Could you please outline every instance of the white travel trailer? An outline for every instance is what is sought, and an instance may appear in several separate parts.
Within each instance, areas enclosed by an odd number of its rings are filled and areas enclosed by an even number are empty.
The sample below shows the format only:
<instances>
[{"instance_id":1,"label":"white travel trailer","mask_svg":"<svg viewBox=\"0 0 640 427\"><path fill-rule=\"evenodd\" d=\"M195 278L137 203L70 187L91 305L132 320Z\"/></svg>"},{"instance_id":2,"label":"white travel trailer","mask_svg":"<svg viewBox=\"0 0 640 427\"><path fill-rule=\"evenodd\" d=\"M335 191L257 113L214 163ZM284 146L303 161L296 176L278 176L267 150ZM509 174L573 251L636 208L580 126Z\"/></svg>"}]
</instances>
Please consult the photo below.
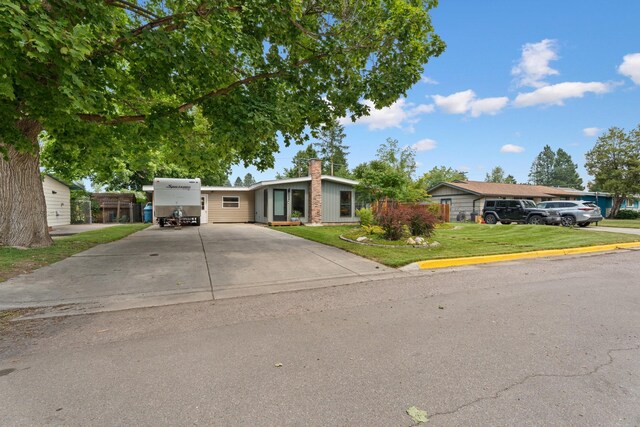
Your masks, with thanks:
<instances>
[{"instance_id":1,"label":"white travel trailer","mask_svg":"<svg viewBox=\"0 0 640 427\"><path fill-rule=\"evenodd\" d=\"M153 182L153 200L154 214L160 227L170 223L177 225L179 224L192 223L199 226L201 218L201 182L199 178L189 179L161 178L155 178Z\"/></svg>"}]
</instances>

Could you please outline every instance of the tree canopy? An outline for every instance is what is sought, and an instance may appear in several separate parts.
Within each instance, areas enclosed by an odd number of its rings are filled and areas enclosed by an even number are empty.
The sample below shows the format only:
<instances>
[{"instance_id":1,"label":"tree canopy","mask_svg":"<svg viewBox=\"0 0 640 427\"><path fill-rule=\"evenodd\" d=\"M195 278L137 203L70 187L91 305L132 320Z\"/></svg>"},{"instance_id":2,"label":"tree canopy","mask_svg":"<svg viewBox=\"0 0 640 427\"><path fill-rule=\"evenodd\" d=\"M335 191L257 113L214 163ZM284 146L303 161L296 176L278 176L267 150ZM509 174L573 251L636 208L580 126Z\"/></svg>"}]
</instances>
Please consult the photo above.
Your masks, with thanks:
<instances>
[{"instance_id":1,"label":"tree canopy","mask_svg":"<svg viewBox=\"0 0 640 427\"><path fill-rule=\"evenodd\" d=\"M548 144L543 149L534 160L531 167L529 175L529 180L532 184L559 187L566 187L580 190L584 189L581 178L577 171L577 165L566 151L560 148L555 153Z\"/></svg>"},{"instance_id":2,"label":"tree canopy","mask_svg":"<svg viewBox=\"0 0 640 427\"><path fill-rule=\"evenodd\" d=\"M587 152L585 166L587 170L595 179L594 185L600 191L609 192L613 198L613 204L608 217L616 217L623 200L630 195L640 194L640 125L628 133L620 128L615 127L609 128L605 134L599 137L593 149Z\"/></svg>"},{"instance_id":3,"label":"tree canopy","mask_svg":"<svg viewBox=\"0 0 640 427\"><path fill-rule=\"evenodd\" d=\"M348 147L342 142L345 136L344 131L344 127L337 122L334 122L331 127L322 130L318 136L318 141L313 145L317 150L319 157L323 162L323 174L348 178L350 175L347 158L348 152Z\"/></svg>"},{"instance_id":4,"label":"tree canopy","mask_svg":"<svg viewBox=\"0 0 640 427\"><path fill-rule=\"evenodd\" d=\"M424 188L428 190L433 187L440 183L445 182L449 182L457 180L461 180L466 181L468 178L467 173L462 171L456 170L450 167L440 166L436 166L422 176L421 179L424 184Z\"/></svg>"},{"instance_id":5,"label":"tree canopy","mask_svg":"<svg viewBox=\"0 0 640 427\"><path fill-rule=\"evenodd\" d=\"M237 163L252 164L261 169L272 167L280 144L301 143L340 116L360 117L368 112L367 100L377 107L388 106L418 81L429 58L440 54L446 46L433 31L429 13L438 0L389 1L385 2L286 0L249 0L238 3L208 0L148 1L6 0L0 1L0 149L0 179L7 184L1 187L0 244L28 246L49 244L43 195L29 199L24 195L35 188L39 164L39 133L47 131L46 164L63 177L95 176L99 181L112 170L132 172L148 169L154 163L216 174ZM6 220L11 205L21 219L20 225ZM26 166L18 173L10 165L19 163Z\"/></svg>"},{"instance_id":6,"label":"tree canopy","mask_svg":"<svg viewBox=\"0 0 640 427\"><path fill-rule=\"evenodd\" d=\"M292 168L285 168L283 174L277 174L277 179L286 178L291 178L309 176L309 160L319 158L317 151L311 143L304 149L298 151L292 160Z\"/></svg>"},{"instance_id":7,"label":"tree canopy","mask_svg":"<svg viewBox=\"0 0 640 427\"><path fill-rule=\"evenodd\" d=\"M428 196L426 190L420 181L415 181L413 176L416 170L415 151L409 147L400 148L397 140L389 138L377 149L377 159L358 165L353 171L354 178L359 180L358 191L368 195L369 201L378 201L386 198L401 202L413 202L425 200Z\"/></svg>"},{"instance_id":8,"label":"tree canopy","mask_svg":"<svg viewBox=\"0 0 640 427\"><path fill-rule=\"evenodd\" d=\"M486 174L485 178L485 182L502 183L513 184L517 184L516 179L510 174L506 176L504 169L500 166L496 166L490 172Z\"/></svg>"}]
</instances>

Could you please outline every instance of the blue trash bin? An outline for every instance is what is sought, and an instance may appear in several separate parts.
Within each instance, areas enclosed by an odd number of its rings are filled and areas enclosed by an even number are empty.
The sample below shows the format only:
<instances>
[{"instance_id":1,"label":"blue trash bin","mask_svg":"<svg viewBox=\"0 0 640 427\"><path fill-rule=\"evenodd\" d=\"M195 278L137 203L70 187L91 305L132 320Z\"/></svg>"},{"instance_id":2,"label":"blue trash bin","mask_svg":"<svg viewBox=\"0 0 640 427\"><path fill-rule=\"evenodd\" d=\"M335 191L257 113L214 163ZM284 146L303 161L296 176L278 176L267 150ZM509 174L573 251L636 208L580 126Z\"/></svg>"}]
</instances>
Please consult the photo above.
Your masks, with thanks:
<instances>
[{"instance_id":1,"label":"blue trash bin","mask_svg":"<svg viewBox=\"0 0 640 427\"><path fill-rule=\"evenodd\" d=\"M148 202L146 206L144 207L143 212L143 219L144 223L151 223L153 219L152 210L153 212L153 207L151 202Z\"/></svg>"}]
</instances>

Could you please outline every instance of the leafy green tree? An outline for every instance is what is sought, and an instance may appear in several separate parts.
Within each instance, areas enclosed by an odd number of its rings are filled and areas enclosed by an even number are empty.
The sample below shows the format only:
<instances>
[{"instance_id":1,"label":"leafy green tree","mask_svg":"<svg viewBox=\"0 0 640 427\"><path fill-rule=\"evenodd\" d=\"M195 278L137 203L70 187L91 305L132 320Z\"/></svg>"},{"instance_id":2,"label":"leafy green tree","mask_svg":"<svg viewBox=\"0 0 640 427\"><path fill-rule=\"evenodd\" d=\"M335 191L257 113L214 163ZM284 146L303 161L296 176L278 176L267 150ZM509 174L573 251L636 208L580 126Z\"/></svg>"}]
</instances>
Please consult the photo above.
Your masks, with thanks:
<instances>
[{"instance_id":1,"label":"leafy green tree","mask_svg":"<svg viewBox=\"0 0 640 427\"><path fill-rule=\"evenodd\" d=\"M613 198L613 204L608 217L613 218L618 214L622 201L630 195L640 194L640 124L637 128L627 133L623 129L615 127L609 128L605 134L599 137L593 149L587 152L585 166L589 174L594 175L594 184L601 191L609 192Z\"/></svg>"},{"instance_id":2,"label":"leafy green tree","mask_svg":"<svg viewBox=\"0 0 640 427\"><path fill-rule=\"evenodd\" d=\"M244 183L242 179L239 177L237 177L234 183L234 187L244 187Z\"/></svg>"},{"instance_id":3,"label":"leafy green tree","mask_svg":"<svg viewBox=\"0 0 640 427\"><path fill-rule=\"evenodd\" d=\"M292 167L289 169L285 168L283 174L277 174L277 179L287 178L291 178L308 176L309 172L308 168L309 164L309 160L319 158L319 155L311 143L303 150L298 151L292 160Z\"/></svg>"},{"instance_id":4,"label":"leafy green tree","mask_svg":"<svg viewBox=\"0 0 640 427\"><path fill-rule=\"evenodd\" d=\"M247 173L244 178L243 183L243 184L245 187L249 187L257 183L251 173Z\"/></svg>"},{"instance_id":5,"label":"leafy green tree","mask_svg":"<svg viewBox=\"0 0 640 427\"><path fill-rule=\"evenodd\" d=\"M344 127L335 121L332 125L320 131L318 138L319 142L314 144L320 157L323 161L323 174L334 176L338 176L346 178L350 176L347 158L348 153L346 150L349 148L342 142L345 136L344 131Z\"/></svg>"},{"instance_id":6,"label":"leafy green tree","mask_svg":"<svg viewBox=\"0 0 640 427\"><path fill-rule=\"evenodd\" d=\"M505 178L505 171L501 166L497 166L492 169L490 173L487 173L485 177L485 182L502 183L515 184L517 183L515 179L512 175L507 175Z\"/></svg>"},{"instance_id":7,"label":"leafy green tree","mask_svg":"<svg viewBox=\"0 0 640 427\"><path fill-rule=\"evenodd\" d=\"M280 137L285 145L305 142L317 128L349 113L354 120L368 112L367 99L378 108L390 105L420 79L426 62L444 51L445 45L434 33L429 14L437 0L375 2L272 0L250 0L234 3L206 0L163 1L1 0L0 9L0 244L12 246L45 246L52 243L47 231L45 202L39 179L40 155L39 135L46 130L48 157L66 179L94 175L103 183L108 170L143 171L157 156L164 160L158 164L218 172L240 162L262 170L273 166Z\"/></svg>"},{"instance_id":8,"label":"leafy green tree","mask_svg":"<svg viewBox=\"0 0 640 427\"><path fill-rule=\"evenodd\" d=\"M554 164L556 155L549 145L545 145L543 149L534 160L531 167L529 175L529 182L535 185L543 185L548 186L553 185L554 173Z\"/></svg>"},{"instance_id":9,"label":"leafy green tree","mask_svg":"<svg viewBox=\"0 0 640 427\"><path fill-rule=\"evenodd\" d=\"M461 180L464 181L468 180L467 173L465 172L453 169L450 167L440 166L436 166L422 176L421 179L424 184L424 188L428 189L432 188L440 183L445 182L449 182L457 180Z\"/></svg>"},{"instance_id":10,"label":"leafy green tree","mask_svg":"<svg viewBox=\"0 0 640 427\"><path fill-rule=\"evenodd\" d=\"M552 179L552 186L565 187L583 190L584 188L582 179L577 171L577 164L573 162L572 158L567 152L560 148L556 151L553 168Z\"/></svg>"},{"instance_id":11,"label":"leafy green tree","mask_svg":"<svg viewBox=\"0 0 640 427\"><path fill-rule=\"evenodd\" d=\"M397 140L389 138L377 149L377 159L357 166L353 171L353 175L359 182L357 190L368 195L369 201L378 201L386 198L400 202L412 202L425 200L428 196L421 181L414 181L413 176L416 170L415 157L415 150L408 147L400 148Z\"/></svg>"}]
</instances>

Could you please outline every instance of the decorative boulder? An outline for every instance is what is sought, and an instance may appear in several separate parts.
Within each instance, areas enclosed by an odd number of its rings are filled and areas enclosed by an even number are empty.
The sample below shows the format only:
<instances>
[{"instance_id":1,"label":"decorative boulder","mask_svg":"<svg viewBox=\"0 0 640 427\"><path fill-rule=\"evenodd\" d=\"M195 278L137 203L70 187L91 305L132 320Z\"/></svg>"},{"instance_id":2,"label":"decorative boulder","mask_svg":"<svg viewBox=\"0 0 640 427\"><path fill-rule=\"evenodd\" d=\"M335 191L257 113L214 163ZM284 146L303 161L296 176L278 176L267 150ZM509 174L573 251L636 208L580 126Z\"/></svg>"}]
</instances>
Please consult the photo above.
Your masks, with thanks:
<instances>
[{"instance_id":1,"label":"decorative boulder","mask_svg":"<svg viewBox=\"0 0 640 427\"><path fill-rule=\"evenodd\" d=\"M415 238L415 243L418 244L423 244L425 241L426 240L422 237L419 236Z\"/></svg>"},{"instance_id":2,"label":"decorative boulder","mask_svg":"<svg viewBox=\"0 0 640 427\"><path fill-rule=\"evenodd\" d=\"M407 239L406 243L409 245L415 245L416 243L416 241L412 238L411 237Z\"/></svg>"},{"instance_id":3,"label":"decorative boulder","mask_svg":"<svg viewBox=\"0 0 640 427\"><path fill-rule=\"evenodd\" d=\"M436 241L435 241L431 243L430 246L431 247L439 247L440 245L440 243Z\"/></svg>"},{"instance_id":4,"label":"decorative boulder","mask_svg":"<svg viewBox=\"0 0 640 427\"><path fill-rule=\"evenodd\" d=\"M361 236L356 239L357 242L365 242L369 240L366 236Z\"/></svg>"}]
</instances>

